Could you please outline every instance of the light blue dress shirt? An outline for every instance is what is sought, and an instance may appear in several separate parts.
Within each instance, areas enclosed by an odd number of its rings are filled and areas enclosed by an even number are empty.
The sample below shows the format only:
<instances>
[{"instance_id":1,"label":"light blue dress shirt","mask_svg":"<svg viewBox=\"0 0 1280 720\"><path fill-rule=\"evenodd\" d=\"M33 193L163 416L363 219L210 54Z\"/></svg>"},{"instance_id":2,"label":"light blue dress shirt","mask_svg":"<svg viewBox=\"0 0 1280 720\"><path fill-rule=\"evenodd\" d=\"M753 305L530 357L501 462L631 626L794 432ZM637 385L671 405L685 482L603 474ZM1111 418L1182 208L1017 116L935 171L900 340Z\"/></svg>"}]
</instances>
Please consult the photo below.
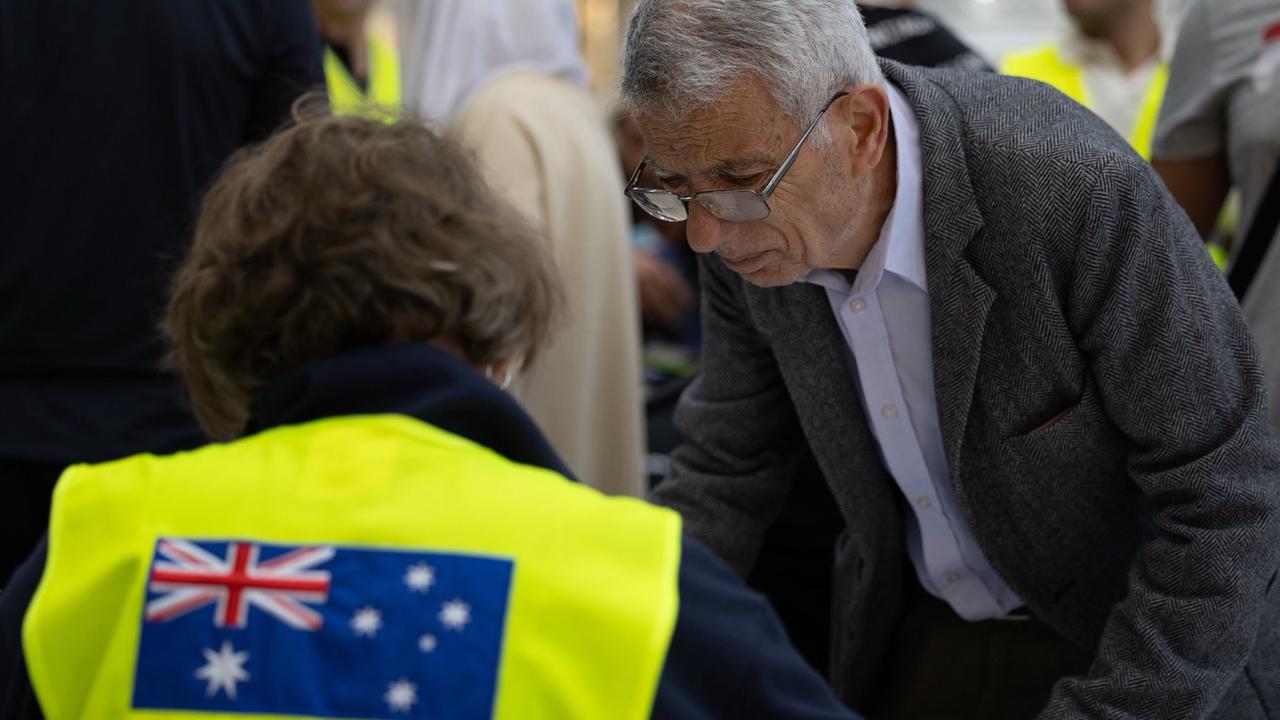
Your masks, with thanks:
<instances>
[{"instance_id":1,"label":"light blue dress shirt","mask_svg":"<svg viewBox=\"0 0 1280 720\"><path fill-rule=\"evenodd\" d=\"M988 564L961 515L948 474L933 379L931 324L926 267L919 127L908 100L897 88L887 83L897 154L897 188L894 203L877 240L851 284L837 271L819 270L809 273L804 281L823 286L854 361L855 384L859 389L865 413L887 468L913 511L906 516L906 547L923 588L948 603L966 621L1000 617L1024 604Z\"/></svg>"}]
</instances>

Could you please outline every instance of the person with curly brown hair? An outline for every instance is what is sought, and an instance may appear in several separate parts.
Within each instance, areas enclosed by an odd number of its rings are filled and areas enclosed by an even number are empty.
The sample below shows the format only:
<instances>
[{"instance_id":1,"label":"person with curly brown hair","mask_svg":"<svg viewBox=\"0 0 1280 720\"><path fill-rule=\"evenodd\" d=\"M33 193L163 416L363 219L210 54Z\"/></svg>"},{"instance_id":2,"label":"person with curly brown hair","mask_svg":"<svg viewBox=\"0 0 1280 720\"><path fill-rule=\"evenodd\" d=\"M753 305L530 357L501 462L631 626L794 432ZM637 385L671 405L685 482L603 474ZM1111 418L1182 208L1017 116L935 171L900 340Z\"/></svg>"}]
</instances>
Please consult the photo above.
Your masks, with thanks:
<instances>
[{"instance_id":1,"label":"person with curly brown hair","mask_svg":"<svg viewBox=\"0 0 1280 720\"><path fill-rule=\"evenodd\" d=\"M678 514L629 498L611 498L573 481L532 421L502 389L517 366L534 360L550 338L564 294L547 249L515 210L486 187L464 150L414 120L395 123L349 117L306 120L232 159L205 196L191 249L175 278L164 327L202 428L217 442L190 452L71 467L58 484L47 539L0 601L0 717L126 717L135 712L222 711L262 716L464 718L853 717L792 648L765 599L747 590L704 546L682 538Z\"/></svg>"}]
</instances>

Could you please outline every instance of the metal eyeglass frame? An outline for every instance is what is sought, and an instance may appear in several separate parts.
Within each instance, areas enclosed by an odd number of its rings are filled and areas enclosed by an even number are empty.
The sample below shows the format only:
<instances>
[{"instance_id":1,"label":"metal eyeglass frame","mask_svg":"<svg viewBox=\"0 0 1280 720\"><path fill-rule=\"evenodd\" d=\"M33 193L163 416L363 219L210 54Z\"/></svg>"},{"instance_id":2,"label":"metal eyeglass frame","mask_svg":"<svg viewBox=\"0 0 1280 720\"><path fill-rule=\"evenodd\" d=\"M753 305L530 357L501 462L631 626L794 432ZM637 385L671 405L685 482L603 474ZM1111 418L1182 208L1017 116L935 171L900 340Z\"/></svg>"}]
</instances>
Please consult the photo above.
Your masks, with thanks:
<instances>
[{"instance_id":1,"label":"metal eyeglass frame","mask_svg":"<svg viewBox=\"0 0 1280 720\"><path fill-rule=\"evenodd\" d=\"M640 188L635 186L648 159L643 158L632 174L624 191L628 197L650 215L665 222L679 222L687 220L689 203L695 201L714 216L729 222L750 222L764 219L772 212L767 201L780 182L797 158L807 139L827 110L836 100L849 94L840 90L829 99L805 130L793 148L772 176L760 190L744 188L710 189L696 192L689 196L682 196L667 190L655 188ZM715 198L744 195L754 196L763 212L759 215L736 217L727 217L720 213L726 210L718 210ZM664 197L679 201L683 208L683 218L665 211L649 197Z\"/></svg>"}]
</instances>

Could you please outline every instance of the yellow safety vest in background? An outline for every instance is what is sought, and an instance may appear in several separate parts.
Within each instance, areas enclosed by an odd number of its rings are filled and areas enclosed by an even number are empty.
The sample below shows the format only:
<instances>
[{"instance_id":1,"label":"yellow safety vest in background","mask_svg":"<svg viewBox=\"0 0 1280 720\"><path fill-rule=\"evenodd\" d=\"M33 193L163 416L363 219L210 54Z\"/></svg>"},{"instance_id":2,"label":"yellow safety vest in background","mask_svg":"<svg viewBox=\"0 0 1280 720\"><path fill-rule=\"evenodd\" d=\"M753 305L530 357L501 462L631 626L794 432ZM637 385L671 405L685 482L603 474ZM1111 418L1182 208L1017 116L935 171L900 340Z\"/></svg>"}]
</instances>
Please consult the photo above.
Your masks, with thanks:
<instances>
[{"instance_id":1,"label":"yellow safety vest in background","mask_svg":"<svg viewBox=\"0 0 1280 720\"><path fill-rule=\"evenodd\" d=\"M372 34L366 34L366 42L369 53L369 74L367 91L362 89L349 72L340 57L326 45L323 63L327 89L333 113L337 115L355 115L393 122L401 101L401 82L399 61L396 49L388 42Z\"/></svg>"},{"instance_id":2,"label":"yellow safety vest in background","mask_svg":"<svg viewBox=\"0 0 1280 720\"><path fill-rule=\"evenodd\" d=\"M1083 69L1063 59L1056 44L1050 44L1026 51L1013 53L1004 58L1000 68L1003 74L1026 77L1047 83L1086 107L1090 107L1090 100L1085 86ZM1149 160L1156 123L1168 76L1167 64L1161 62L1153 73L1144 94L1133 126L1126 135L1126 139L1143 158Z\"/></svg>"},{"instance_id":3,"label":"yellow safety vest in background","mask_svg":"<svg viewBox=\"0 0 1280 720\"><path fill-rule=\"evenodd\" d=\"M158 538L232 539L281 544L331 544L355 548L408 549L512 560L493 711L495 718L648 718L677 616L681 521L676 513L627 498L610 498L544 469L513 463L484 447L403 415L372 415L334 418L277 428L228 444L162 457L143 455L103 464L74 466L63 475L54 494L46 569L23 623L23 642L29 675L44 714L51 720L157 717L157 711L131 707L148 584ZM162 710L163 717L198 719L268 717L242 713ZM249 624L273 618L249 614ZM272 632L298 632L282 624Z\"/></svg>"}]
</instances>

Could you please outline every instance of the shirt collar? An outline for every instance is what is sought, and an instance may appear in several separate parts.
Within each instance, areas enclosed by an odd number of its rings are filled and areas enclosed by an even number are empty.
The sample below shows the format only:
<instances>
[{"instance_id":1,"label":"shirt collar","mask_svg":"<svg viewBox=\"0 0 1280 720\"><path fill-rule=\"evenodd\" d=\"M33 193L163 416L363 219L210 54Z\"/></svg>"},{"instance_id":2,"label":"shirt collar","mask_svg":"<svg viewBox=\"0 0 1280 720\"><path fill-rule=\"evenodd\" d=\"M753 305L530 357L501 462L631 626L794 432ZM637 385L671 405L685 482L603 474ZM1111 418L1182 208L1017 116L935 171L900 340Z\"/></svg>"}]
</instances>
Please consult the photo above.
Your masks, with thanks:
<instances>
[{"instance_id":1,"label":"shirt collar","mask_svg":"<svg viewBox=\"0 0 1280 720\"><path fill-rule=\"evenodd\" d=\"M910 102L904 93L891 83L886 83L891 121L896 145L897 185L893 204L876 241L851 284L838 272L822 269L811 271L803 280L830 289L857 294L877 288L885 271L907 280L924 292L928 291L924 249L925 241L922 194L922 167L919 126Z\"/></svg>"}]
</instances>

